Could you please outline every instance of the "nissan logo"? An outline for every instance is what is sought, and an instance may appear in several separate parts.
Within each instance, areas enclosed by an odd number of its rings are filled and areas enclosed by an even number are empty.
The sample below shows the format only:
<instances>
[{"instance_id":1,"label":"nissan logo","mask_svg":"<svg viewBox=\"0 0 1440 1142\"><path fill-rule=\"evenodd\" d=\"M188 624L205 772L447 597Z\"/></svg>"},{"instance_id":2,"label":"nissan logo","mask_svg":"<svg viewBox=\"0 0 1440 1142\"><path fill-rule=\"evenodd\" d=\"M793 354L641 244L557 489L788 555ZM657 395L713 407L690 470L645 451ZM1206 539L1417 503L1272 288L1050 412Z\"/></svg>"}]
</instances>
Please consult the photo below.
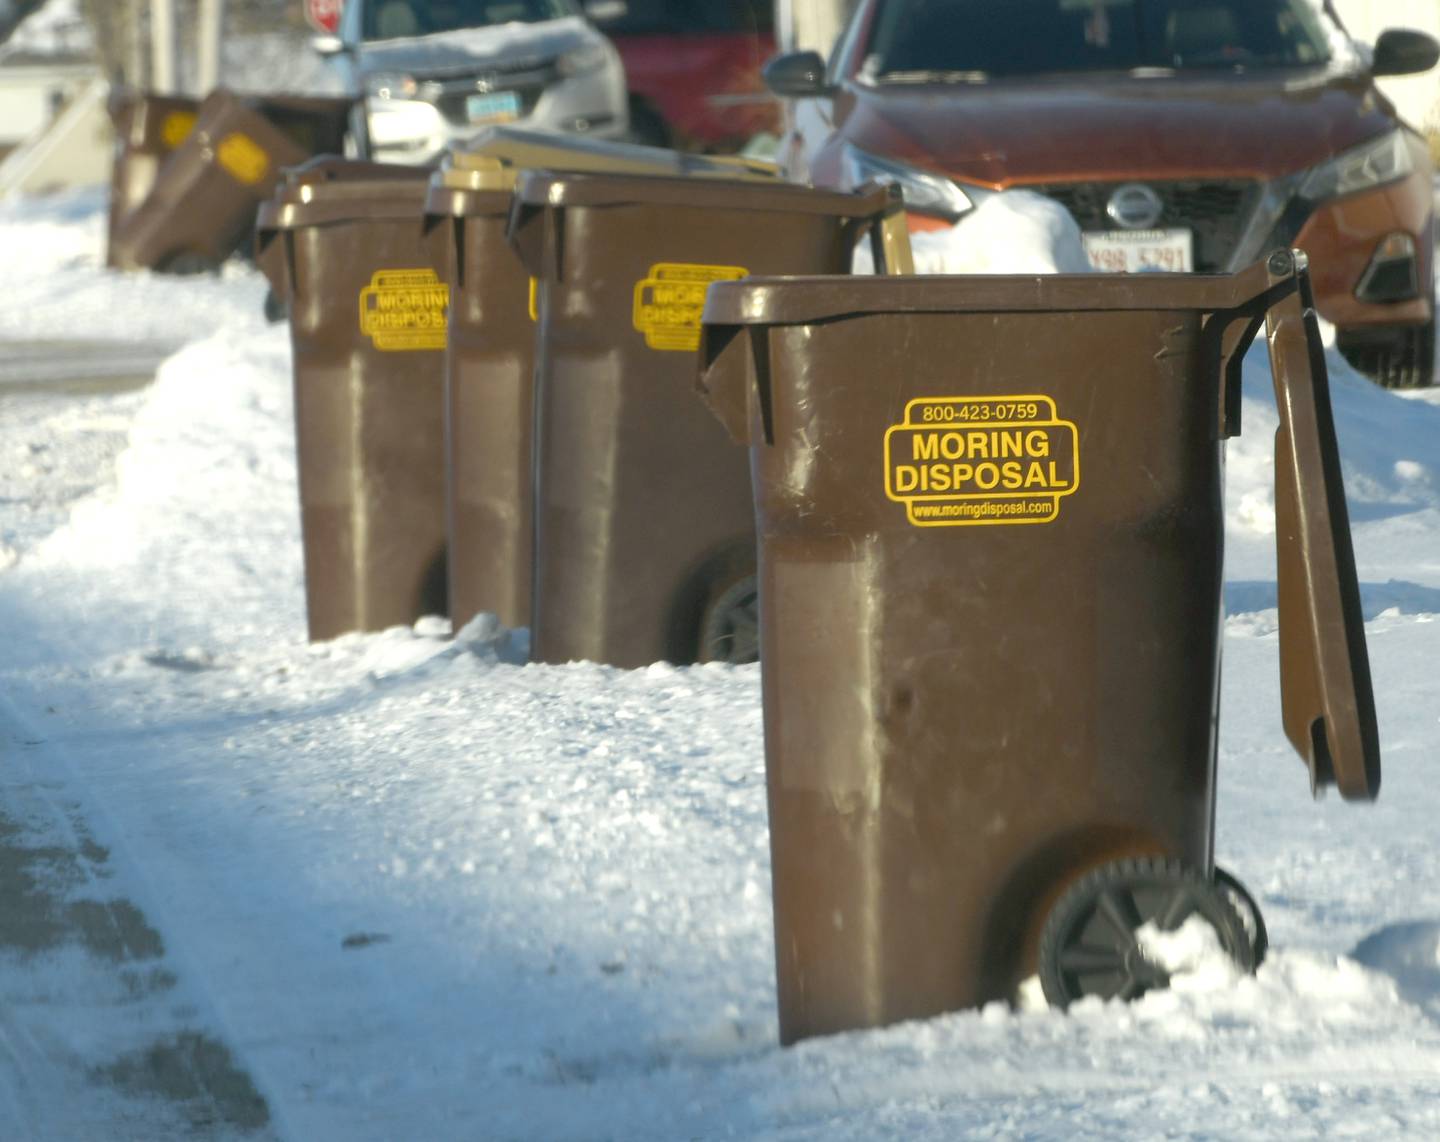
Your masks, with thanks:
<instances>
[{"instance_id":1,"label":"nissan logo","mask_svg":"<svg viewBox=\"0 0 1440 1142\"><path fill-rule=\"evenodd\" d=\"M1107 214L1117 225L1130 230L1142 230L1153 229L1160 220L1164 209L1161 199L1154 190L1144 184L1132 183L1118 188L1111 196L1107 206Z\"/></svg>"}]
</instances>

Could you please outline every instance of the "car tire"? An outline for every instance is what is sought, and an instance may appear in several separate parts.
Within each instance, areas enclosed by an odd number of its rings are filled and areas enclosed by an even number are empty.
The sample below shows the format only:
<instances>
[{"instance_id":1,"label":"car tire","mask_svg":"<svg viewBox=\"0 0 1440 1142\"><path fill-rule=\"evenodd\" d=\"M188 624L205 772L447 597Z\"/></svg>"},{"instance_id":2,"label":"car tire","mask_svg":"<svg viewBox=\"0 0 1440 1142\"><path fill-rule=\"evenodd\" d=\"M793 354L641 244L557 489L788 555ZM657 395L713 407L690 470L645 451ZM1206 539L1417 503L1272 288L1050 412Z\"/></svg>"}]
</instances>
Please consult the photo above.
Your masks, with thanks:
<instances>
[{"instance_id":1,"label":"car tire","mask_svg":"<svg viewBox=\"0 0 1440 1142\"><path fill-rule=\"evenodd\" d=\"M1395 389L1429 387L1435 383L1436 323L1434 318L1424 325L1337 330L1337 347L1351 366L1383 387Z\"/></svg>"}]
</instances>

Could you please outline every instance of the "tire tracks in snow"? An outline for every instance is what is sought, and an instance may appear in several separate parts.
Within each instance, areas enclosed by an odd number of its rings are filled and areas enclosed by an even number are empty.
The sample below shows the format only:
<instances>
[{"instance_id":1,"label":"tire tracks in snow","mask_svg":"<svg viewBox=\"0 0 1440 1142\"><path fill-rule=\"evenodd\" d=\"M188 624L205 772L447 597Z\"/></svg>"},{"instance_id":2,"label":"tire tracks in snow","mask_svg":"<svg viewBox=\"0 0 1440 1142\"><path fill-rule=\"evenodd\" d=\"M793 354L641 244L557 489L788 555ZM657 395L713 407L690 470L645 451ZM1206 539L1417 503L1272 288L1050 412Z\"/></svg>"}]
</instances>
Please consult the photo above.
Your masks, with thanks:
<instances>
[{"instance_id":1,"label":"tire tracks in snow","mask_svg":"<svg viewBox=\"0 0 1440 1142\"><path fill-rule=\"evenodd\" d=\"M116 832L63 755L39 735L9 694L0 694L0 1017L0 1136L11 1142L131 1142L196 1139L206 1142L273 1142L287 1136L245 1068L224 1044L230 1037L190 964L149 922L143 873L123 856Z\"/></svg>"}]
</instances>

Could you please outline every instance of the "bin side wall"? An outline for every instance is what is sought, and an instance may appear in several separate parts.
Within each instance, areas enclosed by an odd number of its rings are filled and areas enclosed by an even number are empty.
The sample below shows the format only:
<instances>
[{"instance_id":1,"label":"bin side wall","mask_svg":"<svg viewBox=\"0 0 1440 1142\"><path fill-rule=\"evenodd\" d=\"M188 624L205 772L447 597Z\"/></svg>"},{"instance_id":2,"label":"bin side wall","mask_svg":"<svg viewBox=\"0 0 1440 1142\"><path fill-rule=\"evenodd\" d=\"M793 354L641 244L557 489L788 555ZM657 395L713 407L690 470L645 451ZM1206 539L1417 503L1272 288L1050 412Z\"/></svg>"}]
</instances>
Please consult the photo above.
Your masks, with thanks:
<instances>
[{"instance_id":1,"label":"bin side wall","mask_svg":"<svg viewBox=\"0 0 1440 1142\"><path fill-rule=\"evenodd\" d=\"M547 289L537 393L536 593L531 647L537 660L553 662L582 658L631 667L664 659L693 661L700 618L695 581L721 550L754 552L753 512L747 459L694 395L695 354L706 273L801 274L845 272L849 257L843 220L823 215L646 205L566 208L563 212L561 275Z\"/></svg>"},{"instance_id":2,"label":"bin side wall","mask_svg":"<svg viewBox=\"0 0 1440 1142\"><path fill-rule=\"evenodd\" d=\"M400 326L407 315L429 323L434 317L433 295L421 285L408 291L377 275L434 271L432 248L424 238L418 213L414 222L376 220L303 228L293 234L297 287L291 303L297 436L310 634L316 641L354 630L377 630L445 611L444 370L443 309L438 346L382 349L376 338L362 333L362 308L374 305L377 280ZM407 330L393 331L403 341Z\"/></svg>"},{"instance_id":3,"label":"bin side wall","mask_svg":"<svg viewBox=\"0 0 1440 1142\"><path fill-rule=\"evenodd\" d=\"M771 330L774 445L755 449L764 618L762 642L782 1032L786 1039L916 1017L1007 998L1032 965L1035 922L1050 895L1098 860L1147 851L1209 867L1212 830L1221 550L1221 452L1212 436L1218 390L1199 367L1197 314L887 315ZM1060 461L1060 484L1079 486L1058 497L1051 522L916 526L905 503L887 496L887 432L892 426L889 491L901 460L915 467L978 465L1014 430L1039 433L1021 463ZM907 405L920 398L973 398L935 408L1040 408L1030 424L938 423L907 431Z\"/></svg>"},{"instance_id":4,"label":"bin side wall","mask_svg":"<svg viewBox=\"0 0 1440 1142\"><path fill-rule=\"evenodd\" d=\"M460 219L460 242L463 249L463 282L451 275L453 288L447 368L447 468L450 540L449 553L450 609L457 628L482 611L496 613L507 627L530 626L533 529L532 458L535 324L529 315L530 279L505 240L505 217L479 216Z\"/></svg>"}]
</instances>

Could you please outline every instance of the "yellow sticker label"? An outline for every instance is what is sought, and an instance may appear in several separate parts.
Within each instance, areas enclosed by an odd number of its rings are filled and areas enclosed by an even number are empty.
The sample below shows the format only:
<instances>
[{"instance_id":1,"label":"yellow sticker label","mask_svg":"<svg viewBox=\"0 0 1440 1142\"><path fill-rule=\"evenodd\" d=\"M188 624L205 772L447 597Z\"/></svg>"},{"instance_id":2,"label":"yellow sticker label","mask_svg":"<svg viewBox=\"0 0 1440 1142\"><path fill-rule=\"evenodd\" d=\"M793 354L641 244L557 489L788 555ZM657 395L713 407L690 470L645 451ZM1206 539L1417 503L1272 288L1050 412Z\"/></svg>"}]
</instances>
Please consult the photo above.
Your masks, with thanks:
<instances>
[{"instance_id":1,"label":"yellow sticker label","mask_svg":"<svg viewBox=\"0 0 1440 1142\"><path fill-rule=\"evenodd\" d=\"M175 149L188 138L194 127L197 117L194 112L180 111L172 111L162 120L160 133L162 142L167 149Z\"/></svg>"},{"instance_id":2,"label":"yellow sticker label","mask_svg":"<svg viewBox=\"0 0 1440 1142\"><path fill-rule=\"evenodd\" d=\"M538 279L532 276L529 280L528 314L532 322L538 322L539 315L538 310Z\"/></svg>"},{"instance_id":3,"label":"yellow sticker label","mask_svg":"<svg viewBox=\"0 0 1440 1142\"><path fill-rule=\"evenodd\" d=\"M426 269L378 270L359 296L360 329L363 335L372 339L376 348L383 351L409 351L442 350L446 347L446 330L450 297L448 284L441 281L434 270Z\"/></svg>"},{"instance_id":4,"label":"yellow sticker label","mask_svg":"<svg viewBox=\"0 0 1440 1142\"><path fill-rule=\"evenodd\" d=\"M219 165L240 182L247 185L255 185L264 180L270 169L270 158L262 147L247 135L237 132L227 136L216 146L216 157Z\"/></svg>"},{"instance_id":5,"label":"yellow sticker label","mask_svg":"<svg viewBox=\"0 0 1440 1142\"><path fill-rule=\"evenodd\" d=\"M907 403L904 422L887 429L884 443L887 498L906 505L908 521L917 527L1033 524L1053 523L1059 516L1061 499L1078 491L1080 479L1079 436L1076 424L1059 418L1053 399L1043 396L923 397Z\"/></svg>"},{"instance_id":6,"label":"yellow sticker label","mask_svg":"<svg viewBox=\"0 0 1440 1142\"><path fill-rule=\"evenodd\" d=\"M711 282L736 280L748 276L748 271L741 267L662 263L651 266L647 278L637 283L634 293L633 321L635 329L644 334L647 346L655 350L695 352L699 347L702 318L707 288Z\"/></svg>"}]
</instances>

